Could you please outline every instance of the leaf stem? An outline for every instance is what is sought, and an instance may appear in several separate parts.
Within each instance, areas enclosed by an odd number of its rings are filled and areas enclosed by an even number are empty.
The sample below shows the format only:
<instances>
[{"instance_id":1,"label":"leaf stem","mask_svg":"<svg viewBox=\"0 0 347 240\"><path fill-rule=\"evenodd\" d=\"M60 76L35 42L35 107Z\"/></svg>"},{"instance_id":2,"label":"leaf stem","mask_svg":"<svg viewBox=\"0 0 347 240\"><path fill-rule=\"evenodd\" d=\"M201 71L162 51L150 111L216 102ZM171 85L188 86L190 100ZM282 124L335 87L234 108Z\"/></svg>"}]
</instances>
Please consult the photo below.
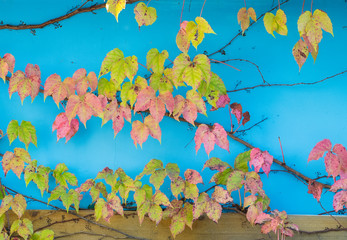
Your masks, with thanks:
<instances>
[{"instance_id":1,"label":"leaf stem","mask_svg":"<svg viewBox=\"0 0 347 240\"><path fill-rule=\"evenodd\" d=\"M238 189L239 199L239 204L241 208L243 204L242 205L242 201L240 189Z\"/></svg>"},{"instance_id":2,"label":"leaf stem","mask_svg":"<svg viewBox=\"0 0 347 240\"><path fill-rule=\"evenodd\" d=\"M302 11L302 15L304 12L304 10L305 0L303 0Z\"/></svg>"},{"instance_id":3,"label":"leaf stem","mask_svg":"<svg viewBox=\"0 0 347 240\"><path fill-rule=\"evenodd\" d=\"M246 0L244 0L244 4L246 9L247 9L246 2Z\"/></svg>"},{"instance_id":4,"label":"leaf stem","mask_svg":"<svg viewBox=\"0 0 347 240\"><path fill-rule=\"evenodd\" d=\"M280 1L280 0L278 0L278 9L280 9L280 4L281 6Z\"/></svg>"},{"instance_id":5,"label":"leaf stem","mask_svg":"<svg viewBox=\"0 0 347 240\"><path fill-rule=\"evenodd\" d=\"M183 0L182 10L181 11L180 24L181 26L183 13L185 2L185 0Z\"/></svg>"},{"instance_id":6,"label":"leaf stem","mask_svg":"<svg viewBox=\"0 0 347 240\"><path fill-rule=\"evenodd\" d=\"M147 8L148 6L151 1L152 0L149 0L147 3Z\"/></svg>"},{"instance_id":7,"label":"leaf stem","mask_svg":"<svg viewBox=\"0 0 347 240\"><path fill-rule=\"evenodd\" d=\"M230 132L233 132L233 126L232 121L231 108L229 103L229 114L230 118L231 126Z\"/></svg>"},{"instance_id":8,"label":"leaf stem","mask_svg":"<svg viewBox=\"0 0 347 240\"><path fill-rule=\"evenodd\" d=\"M202 7L200 15L201 18L202 14L206 1L207 0L205 0Z\"/></svg>"},{"instance_id":9,"label":"leaf stem","mask_svg":"<svg viewBox=\"0 0 347 240\"><path fill-rule=\"evenodd\" d=\"M281 142L280 137L278 137L281 149L283 159L283 163L286 164L285 162L284 153L283 155L283 150Z\"/></svg>"},{"instance_id":10,"label":"leaf stem","mask_svg":"<svg viewBox=\"0 0 347 240\"><path fill-rule=\"evenodd\" d=\"M311 0L311 14L313 10L313 0Z\"/></svg>"},{"instance_id":11,"label":"leaf stem","mask_svg":"<svg viewBox=\"0 0 347 240\"><path fill-rule=\"evenodd\" d=\"M6 136L7 136L7 133L6 133L0 137L0 139L1 139Z\"/></svg>"},{"instance_id":12,"label":"leaf stem","mask_svg":"<svg viewBox=\"0 0 347 240\"><path fill-rule=\"evenodd\" d=\"M224 62L223 61L219 61L214 59L209 59L212 61L220 63L235 69L235 70L240 71L241 71L241 70Z\"/></svg>"},{"instance_id":13,"label":"leaf stem","mask_svg":"<svg viewBox=\"0 0 347 240\"><path fill-rule=\"evenodd\" d=\"M142 63L138 62L138 64L146 69L151 73L154 73L144 65Z\"/></svg>"}]
</instances>

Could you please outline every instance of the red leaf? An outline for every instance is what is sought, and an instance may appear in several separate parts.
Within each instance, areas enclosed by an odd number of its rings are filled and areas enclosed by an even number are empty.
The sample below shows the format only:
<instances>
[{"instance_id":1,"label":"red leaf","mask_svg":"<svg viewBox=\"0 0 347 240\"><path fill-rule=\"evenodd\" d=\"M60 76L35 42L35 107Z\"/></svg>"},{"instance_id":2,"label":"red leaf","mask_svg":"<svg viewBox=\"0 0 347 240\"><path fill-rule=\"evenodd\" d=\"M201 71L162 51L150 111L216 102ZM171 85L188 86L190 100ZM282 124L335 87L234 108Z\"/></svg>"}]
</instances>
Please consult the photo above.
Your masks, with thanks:
<instances>
[{"instance_id":1,"label":"red leaf","mask_svg":"<svg viewBox=\"0 0 347 240\"><path fill-rule=\"evenodd\" d=\"M30 79L31 81L31 96L32 100L38 95L40 87L41 81L41 73L38 65L27 64L26 69L25 68L26 77Z\"/></svg>"},{"instance_id":2,"label":"red leaf","mask_svg":"<svg viewBox=\"0 0 347 240\"><path fill-rule=\"evenodd\" d=\"M66 142L68 142L71 138L71 137L75 135L79 128L79 121L76 119L72 119L71 123L69 125L69 121L67 117L66 118L66 113L62 113L58 114L54 122L52 127L52 131L58 130L57 131L57 141L59 141L59 139L66 137Z\"/></svg>"},{"instance_id":3,"label":"red leaf","mask_svg":"<svg viewBox=\"0 0 347 240\"><path fill-rule=\"evenodd\" d=\"M202 143L204 144L205 150L207 152L208 156L209 154L214 148L214 146L216 139L215 135L211 132L208 126L204 124L201 124L198 128L195 135L194 139L196 144L195 148L197 153Z\"/></svg>"},{"instance_id":4,"label":"red leaf","mask_svg":"<svg viewBox=\"0 0 347 240\"><path fill-rule=\"evenodd\" d=\"M313 194L314 198L319 202L321 197L323 186L321 183L315 181L311 181L310 179L308 186L308 193Z\"/></svg>"},{"instance_id":5,"label":"red leaf","mask_svg":"<svg viewBox=\"0 0 347 240\"><path fill-rule=\"evenodd\" d=\"M338 161L339 159L341 169L340 174L341 179L347 178L347 152L345 147L340 144L335 144L334 149L333 147L333 151L336 155L337 153Z\"/></svg>"},{"instance_id":6,"label":"red leaf","mask_svg":"<svg viewBox=\"0 0 347 240\"><path fill-rule=\"evenodd\" d=\"M230 105L231 111L232 114L235 115L236 118L238 122L239 125L242 117L242 108L241 104L237 103L234 103Z\"/></svg>"},{"instance_id":7,"label":"red leaf","mask_svg":"<svg viewBox=\"0 0 347 240\"><path fill-rule=\"evenodd\" d=\"M156 98L155 92L151 87L147 86L147 87L140 91L137 97L137 99L134 110L135 112L139 111L143 111L147 110L150 106L151 102L152 99Z\"/></svg>"},{"instance_id":8,"label":"red leaf","mask_svg":"<svg viewBox=\"0 0 347 240\"><path fill-rule=\"evenodd\" d=\"M243 113L243 116L242 125L246 125L244 124L248 122L249 120L250 122L250 115L248 111L247 111Z\"/></svg>"},{"instance_id":9,"label":"red leaf","mask_svg":"<svg viewBox=\"0 0 347 240\"><path fill-rule=\"evenodd\" d=\"M187 169L184 174L186 181L190 182L191 184L195 184L202 183L203 185L203 181L201 176L199 172L196 171L191 169Z\"/></svg>"},{"instance_id":10,"label":"red leaf","mask_svg":"<svg viewBox=\"0 0 347 240\"><path fill-rule=\"evenodd\" d=\"M270 170L271 172L271 166L273 162L273 156L271 155L266 151L265 150L262 154L264 159L264 164L262 166L263 171L267 174L268 177Z\"/></svg>"},{"instance_id":11,"label":"red leaf","mask_svg":"<svg viewBox=\"0 0 347 240\"><path fill-rule=\"evenodd\" d=\"M323 140L317 143L315 147L314 147L310 153L308 158L308 162L312 160L317 160L322 157L323 157L325 151L330 151L332 147L330 140L326 139Z\"/></svg>"},{"instance_id":12,"label":"red leaf","mask_svg":"<svg viewBox=\"0 0 347 240\"><path fill-rule=\"evenodd\" d=\"M255 223L258 224L264 224L262 223L270 221L274 218L270 216L272 215L267 214L263 212L259 214L256 219Z\"/></svg>"},{"instance_id":13,"label":"red leaf","mask_svg":"<svg viewBox=\"0 0 347 240\"><path fill-rule=\"evenodd\" d=\"M86 93L88 89L88 87L92 90L90 91L95 91L97 87L98 81L95 73L94 72L90 72L87 77L87 73L85 69L83 68L76 70L72 77L74 80L77 86L76 87L77 93L78 95L82 95Z\"/></svg>"},{"instance_id":14,"label":"red leaf","mask_svg":"<svg viewBox=\"0 0 347 240\"><path fill-rule=\"evenodd\" d=\"M250 167L254 166L254 171L258 173L259 172L261 167L262 167L264 163L264 159L261 150L258 148L253 148L251 151L250 155L251 159L249 163L250 163Z\"/></svg>"},{"instance_id":15,"label":"red leaf","mask_svg":"<svg viewBox=\"0 0 347 240\"><path fill-rule=\"evenodd\" d=\"M213 133L216 137L216 144L222 148L228 151L229 153L229 142L227 138L227 134L223 127L220 124L216 123L215 123L212 131Z\"/></svg>"},{"instance_id":16,"label":"red leaf","mask_svg":"<svg viewBox=\"0 0 347 240\"><path fill-rule=\"evenodd\" d=\"M335 178L335 177L339 175L341 169L340 167L340 163L338 158L337 155L333 154L332 152L328 151L324 158L325 165L328 176L331 175Z\"/></svg>"},{"instance_id":17,"label":"red leaf","mask_svg":"<svg viewBox=\"0 0 347 240\"><path fill-rule=\"evenodd\" d=\"M345 207L347 207L347 191L341 191L339 192L334 195L333 204L334 209L337 213L340 210L342 210L345 204Z\"/></svg>"}]
</instances>

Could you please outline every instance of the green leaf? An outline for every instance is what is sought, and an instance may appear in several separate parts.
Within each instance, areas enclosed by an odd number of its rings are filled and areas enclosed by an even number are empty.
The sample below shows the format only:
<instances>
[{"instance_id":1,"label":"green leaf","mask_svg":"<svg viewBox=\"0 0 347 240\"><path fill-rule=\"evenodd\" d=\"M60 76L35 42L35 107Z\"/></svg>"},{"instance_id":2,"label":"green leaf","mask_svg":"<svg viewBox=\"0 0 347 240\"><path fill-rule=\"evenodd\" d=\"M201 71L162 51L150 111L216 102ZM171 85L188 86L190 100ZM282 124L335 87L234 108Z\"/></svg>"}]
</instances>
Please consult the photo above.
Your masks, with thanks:
<instances>
[{"instance_id":1,"label":"green leaf","mask_svg":"<svg viewBox=\"0 0 347 240\"><path fill-rule=\"evenodd\" d=\"M37 148L37 140L35 127L31 124L32 123L27 121L23 121L22 120L21 125L18 130L18 134L19 140L25 144L27 150L30 142L32 142Z\"/></svg>"},{"instance_id":2,"label":"green leaf","mask_svg":"<svg viewBox=\"0 0 347 240\"><path fill-rule=\"evenodd\" d=\"M207 167L211 169L209 170L216 170L220 172L221 172L228 168L229 166L231 169L231 166L227 163L218 158L214 157L211 158L205 162L205 163L202 170L203 170Z\"/></svg>"},{"instance_id":3,"label":"green leaf","mask_svg":"<svg viewBox=\"0 0 347 240\"><path fill-rule=\"evenodd\" d=\"M170 227L170 231L174 238L179 234L182 233L185 228L185 221L181 216L177 214L172 217Z\"/></svg>"},{"instance_id":4,"label":"green leaf","mask_svg":"<svg viewBox=\"0 0 347 240\"><path fill-rule=\"evenodd\" d=\"M24 167L24 163L26 163L30 164L31 160L31 158L29 154L25 149L19 148L14 148L14 153L10 152L6 152L3 157L2 164L3 169L6 177L7 171L11 170L16 174L18 178L20 178L22 171L23 173Z\"/></svg>"},{"instance_id":5,"label":"green leaf","mask_svg":"<svg viewBox=\"0 0 347 240\"><path fill-rule=\"evenodd\" d=\"M248 169L248 163L251 159L250 158L250 154L251 150L248 150L248 151L241 153L235 158L234 166L235 170L240 170L246 173L246 172L250 171Z\"/></svg>"},{"instance_id":6,"label":"green leaf","mask_svg":"<svg viewBox=\"0 0 347 240\"><path fill-rule=\"evenodd\" d=\"M48 229L44 229L44 230L37 232L36 232L32 235L30 239L33 240L53 240L54 238L54 232L52 230Z\"/></svg>"},{"instance_id":7,"label":"green leaf","mask_svg":"<svg viewBox=\"0 0 347 240\"><path fill-rule=\"evenodd\" d=\"M135 193L134 194L134 200L135 200L138 207L140 207L146 200L146 191L143 189L136 189Z\"/></svg>"},{"instance_id":8,"label":"green leaf","mask_svg":"<svg viewBox=\"0 0 347 240\"><path fill-rule=\"evenodd\" d=\"M29 219L25 218L21 221L20 222L17 231L19 235L25 239L27 239L29 235L33 234L33 226L32 222ZM11 230L12 232L12 228L11 226Z\"/></svg>"},{"instance_id":9,"label":"green leaf","mask_svg":"<svg viewBox=\"0 0 347 240\"><path fill-rule=\"evenodd\" d=\"M138 70L138 64L137 57L135 56L129 56L125 58L125 66L124 64L125 69L125 73L126 77L128 77L129 80L132 81Z\"/></svg>"},{"instance_id":10,"label":"green leaf","mask_svg":"<svg viewBox=\"0 0 347 240\"><path fill-rule=\"evenodd\" d=\"M101 198L99 198L96 203L95 206L95 214L94 212L96 220L97 221L102 217L103 213L103 209L106 204L105 200Z\"/></svg>"},{"instance_id":11,"label":"green leaf","mask_svg":"<svg viewBox=\"0 0 347 240\"><path fill-rule=\"evenodd\" d=\"M4 214L0 216L0 229L2 230L4 228L5 224L6 214L5 216Z\"/></svg>"},{"instance_id":12,"label":"green leaf","mask_svg":"<svg viewBox=\"0 0 347 240\"><path fill-rule=\"evenodd\" d=\"M115 85L114 82L110 81L109 81L105 78L101 78L98 83L98 91L99 95L103 95L108 98L113 100L116 95L117 90Z\"/></svg>"},{"instance_id":13,"label":"green leaf","mask_svg":"<svg viewBox=\"0 0 347 240\"><path fill-rule=\"evenodd\" d=\"M138 206L137 212L139 219L140 225L141 225L144 219L144 216L149 212L150 208L151 207L150 202L146 202L143 204L139 207Z\"/></svg>"},{"instance_id":14,"label":"green leaf","mask_svg":"<svg viewBox=\"0 0 347 240\"><path fill-rule=\"evenodd\" d=\"M163 213L161 207L157 205L152 205L149 210L148 213L149 218L153 221L155 221L157 225L158 225L162 218Z\"/></svg>"},{"instance_id":15,"label":"green leaf","mask_svg":"<svg viewBox=\"0 0 347 240\"><path fill-rule=\"evenodd\" d=\"M230 174L233 170L230 168L225 169L224 171L216 173L217 174L214 174L210 181L211 182L215 182L216 184L225 185L227 184L227 181L230 175Z\"/></svg>"},{"instance_id":16,"label":"green leaf","mask_svg":"<svg viewBox=\"0 0 347 240\"><path fill-rule=\"evenodd\" d=\"M150 178L150 183L154 185L154 186L157 191L164 182L164 180L167 175L166 170L164 169L160 169L158 170L157 170L153 173L152 174Z\"/></svg>"},{"instance_id":17,"label":"green leaf","mask_svg":"<svg viewBox=\"0 0 347 240\"><path fill-rule=\"evenodd\" d=\"M126 0L107 0L106 7L107 12L111 12L116 18L117 22L118 22L118 16L120 12L124 9L125 9L126 5Z\"/></svg>"},{"instance_id":18,"label":"green leaf","mask_svg":"<svg viewBox=\"0 0 347 240\"><path fill-rule=\"evenodd\" d=\"M19 125L17 120L12 120L9 124L7 128L7 133L10 145L11 145L12 142L18 137Z\"/></svg>"},{"instance_id":19,"label":"green leaf","mask_svg":"<svg viewBox=\"0 0 347 240\"><path fill-rule=\"evenodd\" d=\"M11 206L13 199L12 195L6 195L2 200L0 208L0 216L1 216L7 211L8 211Z\"/></svg>"},{"instance_id":20,"label":"green leaf","mask_svg":"<svg viewBox=\"0 0 347 240\"><path fill-rule=\"evenodd\" d=\"M140 173L136 179L140 179L145 175L149 175L154 173L156 169L161 169L163 168L163 164L161 160L156 159L152 159L146 164L144 169L141 174Z\"/></svg>"},{"instance_id":21,"label":"green leaf","mask_svg":"<svg viewBox=\"0 0 347 240\"><path fill-rule=\"evenodd\" d=\"M230 175L227 181L227 184L226 184L228 192L231 192L239 189L242 188L245 174L241 171L235 170Z\"/></svg>"},{"instance_id":22,"label":"green leaf","mask_svg":"<svg viewBox=\"0 0 347 240\"><path fill-rule=\"evenodd\" d=\"M166 172L171 181L174 181L179 176L180 170L177 164L175 163L168 163L165 168L166 170Z\"/></svg>"},{"instance_id":23,"label":"green leaf","mask_svg":"<svg viewBox=\"0 0 347 240\"><path fill-rule=\"evenodd\" d=\"M76 186L78 182L76 176L73 174L65 171L69 170L68 169L64 163L61 163L57 165L55 170L53 172L53 176L56 180L57 183L67 188L68 188L67 181L70 185L75 186Z\"/></svg>"},{"instance_id":24,"label":"green leaf","mask_svg":"<svg viewBox=\"0 0 347 240\"><path fill-rule=\"evenodd\" d=\"M139 3L138 3L134 9L135 17L136 20L139 26L139 28L144 25L146 26L151 25L155 22L157 18L156 9L152 7L147 7L145 3L141 2Z\"/></svg>"},{"instance_id":25,"label":"green leaf","mask_svg":"<svg viewBox=\"0 0 347 240\"><path fill-rule=\"evenodd\" d=\"M157 205L171 206L169 205L171 205L169 200L166 195L158 190L153 197L153 203Z\"/></svg>"},{"instance_id":26,"label":"green leaf","mask_svg":"<svg viewBox=\"0 0 347 240\"><path fill-rule=\"evenodd\" d=\"M174 197L175 195L176 199L180 193L184 191L185 187L185 181L179 176L174 180L172 180L171 185L171 190Z\"/></svg>"},{"instance_id":27,"label":"green leaf","mask_svg":"<svg viewBox=\"0 0 347 240\"><path fill-rule=\"evenodd\" d=\"M90 194L92 198L92 200L93 202L97 200L99 197L101 193L102 195L102 196L106 197L107 195L106 187L103 182L99 182L94 186L92 186L90 190Z\"/></svg>"},{"instance_id":28,"label":"green leaf","mask_svg":"<svg viewBox=\"0 0 347 240\"><path fill-rule=\"evenodd\" d=\"M167 51L165 50L163 50L160 54L158 50L159 49L154 48L150 50L149 50L147 54L147 68L149 69L151 68L155 74L156 73L162 74L164 71L164 64L169 55Z\"/></svg>"},{"instance_id":29,"label":"green leaf","mask_svg":"<svg viewBox=\"0 0 347 240\"><path fill-rule=\"evenodd\" d=\"M192 184L187 181L185 183L184 195L186 199L187 198L188 200L188 198L193 199L193 200L197 198L199 194L199 190L196 184Z\"/></svg>"},{"instance_id":30,"label":"green leaf","mask_svg":"<svg viewBox=\"0 0 347 240\"><path fill-rule=\"evenodd\" d=\"M208 57L204 54L199 54L194 58L193 62L196 68L200 69L200 70L202 74L203 79L209 84L209 83L211 79L211 70L210 61Z\"/></svg>"}]
</instances>

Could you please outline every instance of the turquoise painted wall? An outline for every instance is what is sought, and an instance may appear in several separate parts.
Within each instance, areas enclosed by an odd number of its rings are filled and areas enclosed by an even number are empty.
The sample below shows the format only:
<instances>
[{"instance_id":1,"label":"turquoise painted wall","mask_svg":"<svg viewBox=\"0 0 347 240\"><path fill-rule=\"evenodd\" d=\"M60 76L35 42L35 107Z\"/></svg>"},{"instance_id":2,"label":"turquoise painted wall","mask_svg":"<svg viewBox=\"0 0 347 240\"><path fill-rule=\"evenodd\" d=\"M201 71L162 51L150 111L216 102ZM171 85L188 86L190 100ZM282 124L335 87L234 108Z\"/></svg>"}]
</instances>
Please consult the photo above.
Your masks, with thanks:
<instances>
[{"instance_id":1,"label":"turquoise painted wall","mask_svg":"<svg viewBox=\"0 0 347 240\"><path fill-rule=\"evenodd\" d=\"M200 171L208 157L202 147L196 155L193 140L195 130L190 125L165 118L160 124L162 131L162 144L151 138L143 144L143 149L135 147L130 136L131 126L128 122L114 140L111 122L101 127L101 120L95 117L87 122L87 130L81 125L77 134L66 144L64 139L56 142L56 132L51 132L52 122L63 109L58 109L52 99L47 98L45 104L41 94L32 102L28 97L22 106L17 93L8 98L8 84L0 84L0 129L5 129L12 119L31 121L37 130L38 148L29 145L29 153L42 164L52 167L63 161L77 176L80 183L94 176L106 166L115 169L121 166L132 178L140 173L147 162L153 158L161 159L165 164L169 162L178 163L182 173L189 168ZM27 63L40 65L43 83L50 74L57 73L63 78L71 76L79 68L98 73L103 59L111 49L120 48L126 56L136 55L140 63L146 64L146 53L152 48L168 51L172 61L180 53L174 42L179 26L182 1L153 1L149 4L157 9L158 18L153 26L138 28L133 11L134 5L128 5L119 17L119 23L104 9L79 15L61 22L62 27L49 26L34 33L27 31L0 30L0 56L10 52L16 59L15 70L24 70ZM328 137L332 142L347 145L347 107L347 73L319 84L308 86L258 88L250 91L241 91L229 94L231 101L241 103L244 110L250 112L251 120L244 128L250 127L265 118L264 122L239 136L255 146L268 151L277 159L282 159L278 137L281 137L285 158L288 165L313 178L325 173L323 160L307 163L309 152L318 141ZM286 83L313 82L346 70L347 40L346 16L347 6L345 0L316 0L313 7L327 11L333 23L335 38L324 32L316 64L310 56L300 73L291 53L292 48L299 38L296 23L301 11L302 1L291 0L281 7L287 13L289 33L287 37L276 35L275 39L265 31L262 20L255 24L245 35L236 39L225 49L226 55L216 54L213 59L221 60L238 58L247 59L259 65L266 81L270 83ZM270 173L269 178L262 176L266 193L270 197L272 209L284 210L292 214L316 214L323 211L315 199L307 193L307 187L288 173ZM239 32L236 16L237 12L243 5L243 1L207 0L202 16L208 21L218 35L208 35L196 51L192 46L188 54L192 56L200 53L216 51L232 39ZM42 1L0 0L0 20L9 24L19 24L21 20L27 24L39 23L64 14L74 6L82 4L81 0ZM212 70L222 78L229 90L261 84L262 80L255 66L237 61L229 63L242 70L237 71L223 65L213 65ZM3 184L30 195L41 199L39 191L32 182L27 188L11 171L5 179L1 173ZM230 139L230 154L217 146L210 154L232 164L236 155L248 149ZM208 112L208 118L199 115L198 121L210 123L218 122L230 131L230 121L227 108L214 112ZM194 20L200 13L203 0L187 0L183 13L183 20ZM254 7L258 15L272 8L275 1L248 1L248 6ZM10 147L7 139L1 139L0 144L0 153L23 146L17 139ZM323 191L322 204L326 209L332 210L332 193ZM207 189L212 172L204 169L203 176L206 183L200 186L201 190ZM29 207L43 209L44 205L32 202ZM138 75L143 76L149 72L140 67ZM161 191L168 191L169 181L162 186ZM88 207L87 198L81 206ZM272 169L281 169L274 164ZM311 8L307 2L305 10Z\"/></svg>"}]
</instances>

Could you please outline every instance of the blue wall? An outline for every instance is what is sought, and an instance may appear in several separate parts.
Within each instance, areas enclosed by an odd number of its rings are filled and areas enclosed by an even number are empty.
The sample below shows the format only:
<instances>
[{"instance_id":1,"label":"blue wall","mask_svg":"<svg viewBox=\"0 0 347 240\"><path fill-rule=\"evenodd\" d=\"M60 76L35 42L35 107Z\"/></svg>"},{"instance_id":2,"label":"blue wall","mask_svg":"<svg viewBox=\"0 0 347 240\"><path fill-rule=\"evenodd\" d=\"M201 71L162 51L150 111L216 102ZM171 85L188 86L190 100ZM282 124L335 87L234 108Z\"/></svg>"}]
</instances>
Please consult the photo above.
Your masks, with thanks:
<instances>
[{"instance_id":1,"label":"blue wall","mask_svg":"<svg viewBox=\"0 0 347 240\"><path fill-rule=\"evenodd\" d=\"M128 5L119 17L119 23L104 9L89 13L81 14L59 23L63 26L57 29L52 26L36 30L35 36L28 30L20 31L0 30L0 56L10 52L16 59L15 70L24 70L27 63L37 64L41 67L42 81L55 72L63 78L71 76L79 68L98 73L103 59L111 49L120 48L126 56L136 55L140 63L146 64L146 53L152 48L167 49L172 61L180 53L174 41L179 27L182 1L167 1L151 1L150 5L157 9L158 18L153 26L138 28L133 12L134 5ZM178 163L182 173L188 168L200 170L208 157L202 147L196 155L192 140L195 132L189 125L166 118L160 123L162 131L162 144L151 138L143 144L143 148L135 148L130 136L131 126L128 122L114 140L111 122L101 127L101 120L95 117L87 122L87 130L81 125L77 134L65 145L65 139L56 142L56 132L51 132L52 122L63 109L58 109L51 98L47 98L45 104L41 94L32 102L28 97L22 106L17 93L9 100L7 83L0 86L0 129L5 130L11 119L31 121L37 130L38 148L33 145L29 145L29 153L42 164L52 167L63 161L77 176L80 183L96 176L97 172L107 166L113 169L120 167L133 177L140 173L147 162L153 158L161 159L164 163L173 162ZM307 163L308 154L316 143L325 138L331 139L332 143L347 145L346 74L319 84L308 86L258 88L247 92L243 91L229 94L231 101L241 103L244 110L250 112L251 120L244 128L249 127L263 119L268 119L241 137L255 146L268 151L277 159L282 159L278 138L280 136L288 165L313 178L319 173L326 175L323 160ZM234 58L248 59L258 64L267 82L280 83L313 82L342 71L346 70L346 49L347 30L345 25L347 5L344 0L316 0L313 7L327 11L333 23L335 38L324 32L316 64L310 56L300 73L291 53L292 48L299 38L296 23L301 11L302 1L292 0L281 7L287 13L289 34L286 38L277 34L275 39L265 31L262 21L257 22L244 37L239 37L226 49L226 55L217 54L212 57L219 60ZM271 200L271 209L287 210L290 214L316 214L323 211L311 194L307 194L307 187L288 173L270 173L269 178L262 176L265 191ZM240 29L236 17L237 12L243 5L243 1L207 0L202 16L210 23L217 35L208 34L197 51L192 47L188 53L192 56L206 51L210 53L216 51L234 37ZM0 0L0 20L10 24L19 24L21 20L28 24L35 24L66 13L71 7L82 4L81 0L46 1ZM228 90L261 84L262 80L255 67L246 63L237 61L229 63L243 71L239 72L223 65L213 65L211 69L223 79ZM1 177L4 184L22 192L40 198L40 193L32 182L26 190L25 185L11 171L6 178ZM244 146L230 139L230 154L217 146L210 154L232 164L236 155L245 150ZM207 123L218 122L230 131L230 120L226 108L215 112L208 112L208 119L200 116L198 120ZM203 0L186 1L182 20L194 20L200 13ZM248 6L254 7L258 15L272 8L273 0L249 1ZM17 139L10 147L7 139L0 141L0 153L23 146ZM332 193L323 192L322 205L328 210L332 209ZM208 182L213 173L204 169L205 186L200 186L202 190L208 188ZM45 208L42 204L31 203L30 208ZM146 69L139 67L139 75L147 74ZM167 181L161 189L165 192L170 187ZM311 6L308 2L305 11Z\"/></svg>"}]
</instances>

